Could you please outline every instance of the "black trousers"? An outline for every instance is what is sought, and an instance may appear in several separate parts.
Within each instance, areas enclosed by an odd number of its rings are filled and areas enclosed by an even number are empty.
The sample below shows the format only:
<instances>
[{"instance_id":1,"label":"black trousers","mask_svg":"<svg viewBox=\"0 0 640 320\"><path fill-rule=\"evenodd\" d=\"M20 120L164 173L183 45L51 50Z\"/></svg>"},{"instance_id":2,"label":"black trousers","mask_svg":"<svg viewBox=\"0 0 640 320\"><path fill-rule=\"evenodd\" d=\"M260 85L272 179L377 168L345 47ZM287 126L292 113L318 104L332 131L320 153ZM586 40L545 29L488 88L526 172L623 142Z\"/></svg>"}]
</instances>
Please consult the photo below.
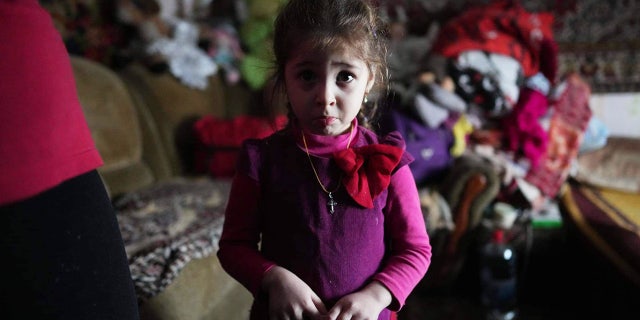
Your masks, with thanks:
<instances>
[{"instance_id":1,"label":"black trousers","mask_svg":"<svg viewBox=\"0 0 640 320\"><path fill-rule=\"evenodd\" d=\"M114 211L98 173L93 171L67 181L56 187L32 198L0 207L0 289L0 319L139 319L137 303L128 263Z\"/></svg>"}]
</instances>

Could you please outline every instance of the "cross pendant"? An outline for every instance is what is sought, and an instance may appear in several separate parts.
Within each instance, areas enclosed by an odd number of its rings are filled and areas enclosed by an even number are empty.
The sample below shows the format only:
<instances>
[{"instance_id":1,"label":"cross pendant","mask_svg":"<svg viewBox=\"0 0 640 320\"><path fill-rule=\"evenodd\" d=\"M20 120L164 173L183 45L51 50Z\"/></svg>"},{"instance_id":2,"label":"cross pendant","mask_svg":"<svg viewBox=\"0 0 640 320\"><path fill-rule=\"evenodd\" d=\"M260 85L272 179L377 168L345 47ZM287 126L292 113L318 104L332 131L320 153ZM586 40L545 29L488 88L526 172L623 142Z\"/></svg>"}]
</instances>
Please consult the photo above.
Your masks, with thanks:
<instances>
[{"instance_id":1,"label":"cross pendant","mask_svg":"<svg viewBox=\"0 0 640 320\"><path fill-rule=\"evenodd\" d=\"M333 192L329 192L328 195L329 199L327 203L328 209L329 207L329 211L332 215L335 211L335 207L338 203L334 200L332 193Z\"/></svg>"}]
</instances>

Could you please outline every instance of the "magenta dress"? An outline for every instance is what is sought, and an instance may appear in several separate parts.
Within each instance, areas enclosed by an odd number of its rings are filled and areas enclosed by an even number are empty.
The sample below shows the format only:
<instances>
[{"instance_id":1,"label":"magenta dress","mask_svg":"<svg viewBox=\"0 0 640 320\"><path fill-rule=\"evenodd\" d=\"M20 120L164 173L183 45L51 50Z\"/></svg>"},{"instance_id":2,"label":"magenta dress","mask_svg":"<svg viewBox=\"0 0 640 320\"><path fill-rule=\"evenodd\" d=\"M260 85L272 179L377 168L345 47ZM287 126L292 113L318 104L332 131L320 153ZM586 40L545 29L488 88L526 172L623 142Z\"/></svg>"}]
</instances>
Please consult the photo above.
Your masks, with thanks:
<instances>
[{"instance_id":1,"label":"magenta dress","mask_svg":"<svg viewBox=\"0 0 640 320\"><path fill-rule=\"evenodd\" d=\"M322 190L310 164L308 156L300 147L292 133L296 129L289 129L262 140L246 141L238 167L239 174L247 176L259 184L259 199L250 223L261 236L261 250L257 259L251 258L243 262L261 266L252 271L239 270L237 253L243 253L243 249L238 250L236 236L228 234L227 229L236 231L238 226L226 228L220 243L220 256L223 267L253 292L256 299L251 312L251 319L266 319L268 314L267 297L256 287L261 275L248 275L249 272L264 272L270 263L286 268L307 283L329 308L345 295L357 291L373 280L378 280L390 290L394 298L391 306L380 314L379 319L390 319L390 309L398 310L408 294L425 273L430 259L430 247L419 206L403 206L411 209L399 214L402 204L395 204L399 199L397 194L390 195L395 189L393 184L374 198L372 208L367 208L357 203L346 190L344 176L332 157L310 156L323 186L332 193L335 203L332 214L328 194ZM359 127L352 143L353 148L382 143L403 148L403 140L397 135L391 135L380 141L372 131ZM413 158L403 151L392 173L407 165ZM417 193L414 181L408 181L410 185L404 187L415 193L415 198L404 198L417 204ZM234 204L231 200L226 216L233 214ZM228 219L227 224L238 224L240 220ZM396 240L401 243L399 248L393 248ZM232 191L231 197L240 196Z\"/></svg>"}]
</instances>

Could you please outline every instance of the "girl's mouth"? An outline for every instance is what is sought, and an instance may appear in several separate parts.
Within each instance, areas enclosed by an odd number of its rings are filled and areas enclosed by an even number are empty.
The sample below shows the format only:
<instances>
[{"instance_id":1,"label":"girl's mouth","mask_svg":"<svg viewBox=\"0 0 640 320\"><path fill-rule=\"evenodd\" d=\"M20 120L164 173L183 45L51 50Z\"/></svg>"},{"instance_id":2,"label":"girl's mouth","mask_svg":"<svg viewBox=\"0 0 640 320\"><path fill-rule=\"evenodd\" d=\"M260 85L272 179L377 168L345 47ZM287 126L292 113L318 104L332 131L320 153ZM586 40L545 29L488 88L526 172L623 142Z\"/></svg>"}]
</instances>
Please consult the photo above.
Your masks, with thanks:
<instances>
[{"instance_id":1,"label":"girl's mouth","mask_svg":"<svg viewBox=\"0 0 640 320\"><path fill-rule=\"evenodd\" d=\"M319 117L313 120L314 124L315 125L322 126L324 127L329 126L334 122L336 121L336 118L334 117Z\"/></svg>"}]
</instances>

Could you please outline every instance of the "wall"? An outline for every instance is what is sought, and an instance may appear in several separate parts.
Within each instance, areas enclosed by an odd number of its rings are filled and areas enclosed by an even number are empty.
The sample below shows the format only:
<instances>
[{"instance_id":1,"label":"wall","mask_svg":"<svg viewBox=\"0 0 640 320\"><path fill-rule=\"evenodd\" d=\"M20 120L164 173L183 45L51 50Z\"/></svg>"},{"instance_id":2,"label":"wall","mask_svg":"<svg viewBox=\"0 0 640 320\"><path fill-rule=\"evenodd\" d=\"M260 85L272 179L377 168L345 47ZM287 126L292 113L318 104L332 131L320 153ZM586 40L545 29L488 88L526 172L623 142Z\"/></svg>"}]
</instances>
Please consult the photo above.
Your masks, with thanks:
<instances>
[{"instance_id":1,"label":"wall","mask_svg":"<svg viewBox=\"0 0 640 320\"><path fill-rule=\"evenodd\" d=\"M590 105L594 113L594 117L602 121L608 127L610 136L620 136L640 138L640 93L634 92L632 93L621 93L593 94L590 101Z\"/></svg>"}]
</instances>

